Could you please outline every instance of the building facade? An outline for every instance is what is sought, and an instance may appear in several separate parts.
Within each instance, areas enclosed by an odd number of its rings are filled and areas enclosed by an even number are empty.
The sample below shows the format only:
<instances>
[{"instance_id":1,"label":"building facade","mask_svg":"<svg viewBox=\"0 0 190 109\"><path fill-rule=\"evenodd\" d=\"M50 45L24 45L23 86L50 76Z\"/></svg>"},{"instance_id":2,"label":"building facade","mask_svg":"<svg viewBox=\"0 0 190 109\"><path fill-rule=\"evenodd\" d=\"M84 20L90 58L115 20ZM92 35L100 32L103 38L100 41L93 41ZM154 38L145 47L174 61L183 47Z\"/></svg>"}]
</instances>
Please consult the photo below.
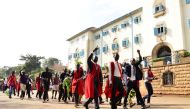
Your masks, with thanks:
<instances>
[{"instance_id":1,"label":"building facade","mask_svg":"<svg viewBox=\"0 0 190 109\"><path fill-rule=\"evenodd\" d=\"M129 62L130 59L138 57L136 51L140 48L143 58L144 56L151 65L154 59L162 58L165 62L176 63L176 59L174 55L176 55L176 51L185 50L190 50L190 16L189 12L190 8L190 0L153 0L149 1L144 1L142 7L139 8L104 25L99 28L91 27L73 36L66 41L70 42L68 58L68 65L70 69L74 69L77 62L82 63L83 68L87 70L87 58L89 54L97 45L100 49L95 53L99 58L99 64L102 66L108 65L109 62L113 60L113 56L116 52L120 54L120 62Z\"/></svg>"}]
</instances>

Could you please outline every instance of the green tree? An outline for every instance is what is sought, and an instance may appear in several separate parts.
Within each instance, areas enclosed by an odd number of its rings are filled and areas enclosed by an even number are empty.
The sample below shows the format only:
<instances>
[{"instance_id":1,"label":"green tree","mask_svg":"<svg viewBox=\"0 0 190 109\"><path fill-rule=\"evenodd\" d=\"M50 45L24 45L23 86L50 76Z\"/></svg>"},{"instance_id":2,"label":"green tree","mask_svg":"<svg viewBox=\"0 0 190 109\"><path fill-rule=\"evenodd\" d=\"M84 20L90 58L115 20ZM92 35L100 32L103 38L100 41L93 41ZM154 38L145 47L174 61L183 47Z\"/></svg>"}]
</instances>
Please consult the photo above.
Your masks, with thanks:
<instances>
[{"instance_id":1,"label":"green tree","mask_svg":"<svg viewBox=\"0 0 190 109\"><path fill-rule=\"evenodd\" d=\"M34 70L36 70L40 68L41 68L41 64L40 60L45 58L41 56L39 56L28 54L25 56L22 55L20 59L21 61L25 61L25 63L23 67L24 67L25 72L30 72Z\"/></svg>"},{"instance_id":2,"label":"green tree","mask_svg":"<svg viewBox=\"0 0 190 109\"><path fill-rule=\"evenodd\" d=\"M43 66L46 67L52 67L56 64L59 64L59 60L56 58L51 57L47 59L45 59L44 63L43 61Z\"/></svg>"}]
</instances>

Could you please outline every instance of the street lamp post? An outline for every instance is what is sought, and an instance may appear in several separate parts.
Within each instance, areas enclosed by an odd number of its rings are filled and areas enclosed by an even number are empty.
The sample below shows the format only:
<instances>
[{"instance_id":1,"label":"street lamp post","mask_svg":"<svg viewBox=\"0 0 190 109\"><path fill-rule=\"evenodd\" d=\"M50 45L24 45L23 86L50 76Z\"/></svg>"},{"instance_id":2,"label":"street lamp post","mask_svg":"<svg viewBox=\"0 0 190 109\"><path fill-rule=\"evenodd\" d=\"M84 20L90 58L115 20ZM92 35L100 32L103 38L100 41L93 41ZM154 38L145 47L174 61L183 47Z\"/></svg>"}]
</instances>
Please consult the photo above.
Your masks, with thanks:
<instances>
[{"instance_id":1,"label":"street lamp post","mask_svg":"<svg viewBox=\"0 0 190 109\"><path fill-rule=\"evenodd\" d=\"M132 40L134 40L133 36L134 32L133 27L133 17L131 15L130 19L131 17L131 32L132 44L132 58L134 58L134 41Z\"/></svg>"}]
</instances>

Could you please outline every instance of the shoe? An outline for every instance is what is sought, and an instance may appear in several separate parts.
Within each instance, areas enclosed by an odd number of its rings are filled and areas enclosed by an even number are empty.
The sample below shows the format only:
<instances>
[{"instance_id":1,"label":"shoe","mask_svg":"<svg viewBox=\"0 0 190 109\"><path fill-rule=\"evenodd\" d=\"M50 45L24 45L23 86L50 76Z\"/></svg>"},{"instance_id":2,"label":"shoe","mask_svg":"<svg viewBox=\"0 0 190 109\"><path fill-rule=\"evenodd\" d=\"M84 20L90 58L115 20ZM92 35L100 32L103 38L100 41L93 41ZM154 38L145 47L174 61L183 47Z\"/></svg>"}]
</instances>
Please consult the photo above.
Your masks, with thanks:
<instances>
[{"instance_id":1,"label":"shoe","mask_svg":"<svg viewBox=\"0 0 190 109\"><path fill-rule=\"evenodd\" d=\"M88 106L89 105L84 104L83 107L84 105L85 109L89 109Z\"/></svg>"},{"instance_id":2,"label":"shoe","mask_svg":"<svg viewBox=\"0 0 190 109\"><path fill-rule=\"evenodd\" d=\"M66 101L63 102L66 104L68 104L68 102Z\"/></svg>"},{"instance_id":3,"label":"shoe","mask_svg":"<svg viewBox=\"0 0 190 109\"><path fill-rule=\"evenodd\" d=\"M131 105L130 103L130 108L132 108L135 104L136 106L136 103L132 103Z\"/></svg>"},{"instance_id":4,"label":"shoe","mask_svg":"<svg viewBox=\"0 0 190 109\"><path fill-rule=\"evenodd\" d=\"M43 103L47 103L47 101L43 101Z\"/></svg>"},{"instance_id":5,"label":"shoe","mask_svg":"<svg viewBox=\"0 0 190 109\"><path fill-rule=\"evenodd\" d=\"M150 103L147 103L146 108L150 108Z\"/></svg>"},{"instance_id":6,"label":"shoe","mask_svg":"<svg viewBox=\"0 0 190 109\"><path fill-rule=\"evenodd\" d=\"M123 106L123 109L129 109L125 106Z\"/></svg>"},{"instance_id":7,"label":"shoe","mask_svg":"<svg viewBox=\"0 0 190 109\"><path fill-rule=\"evenodd\" d=\"M142 105L144 106L141 106L141 109L146 109L146 105Z\"/></svg>"},{"instance_id":8,"label":"shoe","mask_svg":"<svg viewBox=\"0 0 190 109\"><path fill-rule=\"evenodd\" d=\"M77 104L75 104L75 108L76 108L80 105Z\"/></svg>"},{"instance_id":9,"label":"shoe","mask_svg":"<svg viewBox=\"0 0 190 109\"><path fill-rule=\"evenodd\" d=\"M100 104L103 104L104 102L105 101L100 101Z\"/></svg>"}]
</instances>

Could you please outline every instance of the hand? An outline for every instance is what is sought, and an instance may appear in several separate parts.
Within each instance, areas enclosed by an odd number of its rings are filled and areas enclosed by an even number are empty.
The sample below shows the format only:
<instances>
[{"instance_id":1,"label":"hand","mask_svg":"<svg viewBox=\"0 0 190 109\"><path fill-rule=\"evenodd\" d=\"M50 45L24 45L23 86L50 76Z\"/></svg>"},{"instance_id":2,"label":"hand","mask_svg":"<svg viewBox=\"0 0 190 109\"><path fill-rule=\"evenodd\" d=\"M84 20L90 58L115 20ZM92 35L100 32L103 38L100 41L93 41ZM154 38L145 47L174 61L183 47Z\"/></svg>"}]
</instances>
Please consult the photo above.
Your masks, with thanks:
<instances>
[{"instance_id":1,"label":"hand","mask_svg":"<svg viewBox=\"0 0 190 109\"><path fill-rule=\"evenodd\" d=\"M93 51L94 52L98 50L99 49L98 45Z\"/></svg>"},{"instance_id":2,"label":"hand","mask_svg":"<svg viewBox=\"0 0 190 109\"><path fill-rule=\"evenodd\" d=\"M127 80L130 80L130 77L127 77Z\"/></svg>"},{"instance_id":3,"label":"hand","mask_svg":"<svg viewBox=\"0 0 190 109\"><path fill-rule=\"evenodd\" d=\"M110 82L109 87L112 87L112 83L111 84Z\"/></svg>"},{"instance_id":4,"label":"hand","mask_svg":"<svg viewBox=\"0 0 190 109\"><path fill-rule=\"evenodd\" d=\"M137 53L140 53L140 50L137 50Z\"/></svg>"}]
</instances>

